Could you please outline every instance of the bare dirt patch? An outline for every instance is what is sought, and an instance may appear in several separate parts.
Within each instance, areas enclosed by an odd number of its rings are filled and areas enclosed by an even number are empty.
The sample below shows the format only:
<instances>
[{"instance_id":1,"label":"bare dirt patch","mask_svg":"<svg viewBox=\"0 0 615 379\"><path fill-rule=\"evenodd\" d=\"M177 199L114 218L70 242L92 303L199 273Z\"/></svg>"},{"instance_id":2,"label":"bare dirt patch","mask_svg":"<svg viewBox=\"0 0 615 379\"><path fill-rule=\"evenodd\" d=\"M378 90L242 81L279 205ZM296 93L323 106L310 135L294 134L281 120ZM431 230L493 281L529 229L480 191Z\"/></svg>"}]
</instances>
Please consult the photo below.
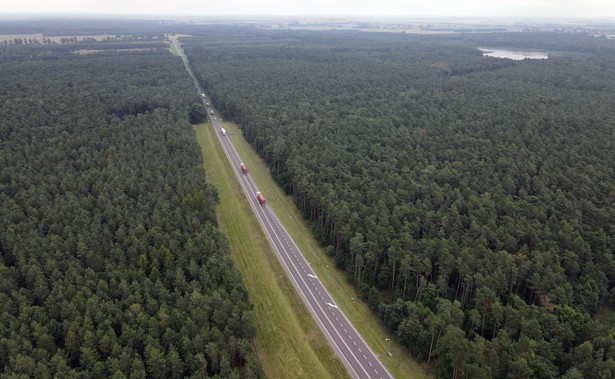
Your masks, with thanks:
<instances>
[{"instance_id":1,"label":"bare dirt patch","mask_svg":"<svg viewBox=\"0 0 615 379\"><path fill-rule=\"evenodd\" d=\"M106 40L123 40L132 36L126 35L109 35L105 34L101 35L91 35L69 36L48 36L41 33L34 34L20 34L0 35L0 42L19 40L29 40L41 42L46 41L51 41L52 43L75 42L80 42L86 40L94 40L99 42Z\"/></svg>"},{"instance_id":2,"label":"bare dirt patch","mask_svg":"<svg viewBox=\"0 0 615 379\"><path fill-rule=\"evenodd\" d=\"M144 48L133 48L131 49L120 49L106 50L86 49L76 50L72 53L83 55L87 54L91 54L103 52L114 52L118 53L122 52L139 51L153 51L156 49Z\"/></svg>"},{"instance_id":3,"label":"bare dirt patch","mask_svg":"<svg viewBox=\"0 0 615 379\"><path fill-rule=\"evenodd\" d=\"M192 37L192 35L178 34L167 34L166 36L168 40L172 42L179 39L179 38L188 37Z\"/></svg>"}]
</instances>

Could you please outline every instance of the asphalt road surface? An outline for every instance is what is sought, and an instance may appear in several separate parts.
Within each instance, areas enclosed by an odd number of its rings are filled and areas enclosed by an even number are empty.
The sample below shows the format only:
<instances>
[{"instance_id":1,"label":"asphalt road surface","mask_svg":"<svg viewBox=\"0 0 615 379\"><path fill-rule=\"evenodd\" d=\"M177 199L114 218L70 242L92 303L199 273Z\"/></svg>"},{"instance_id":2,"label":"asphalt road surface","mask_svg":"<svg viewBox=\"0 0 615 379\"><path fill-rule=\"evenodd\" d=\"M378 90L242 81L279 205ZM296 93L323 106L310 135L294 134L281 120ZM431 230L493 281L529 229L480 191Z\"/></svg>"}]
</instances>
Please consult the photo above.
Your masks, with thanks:
<instances>
[{"instance_id":1,"label":"asphalt road surface","mask_svg":"<svg viewBox=\"0 0 615 379\"><path fill-rule=\"evenodd\" d=\"M335 351L353 378L378 378L383 379L392 377L373 351L368 346L326 290L274 212L267 204L261 205L256 198L256 194L259 190L249 171L251 162L242 161L234 146L228 137L222 134L220 123L215 115L211 115L211 108L206 107L208 116L212 122L219 140L251 206L270 243L297 291ZM187 67L201 95L203 93L191 70ZM244 162L248 168L248 174L242 173L240 164ZM206 106L206 99L202 97L203 105ZM268 194L264 193L265 199Z\"/></svg>"}]
</instances>

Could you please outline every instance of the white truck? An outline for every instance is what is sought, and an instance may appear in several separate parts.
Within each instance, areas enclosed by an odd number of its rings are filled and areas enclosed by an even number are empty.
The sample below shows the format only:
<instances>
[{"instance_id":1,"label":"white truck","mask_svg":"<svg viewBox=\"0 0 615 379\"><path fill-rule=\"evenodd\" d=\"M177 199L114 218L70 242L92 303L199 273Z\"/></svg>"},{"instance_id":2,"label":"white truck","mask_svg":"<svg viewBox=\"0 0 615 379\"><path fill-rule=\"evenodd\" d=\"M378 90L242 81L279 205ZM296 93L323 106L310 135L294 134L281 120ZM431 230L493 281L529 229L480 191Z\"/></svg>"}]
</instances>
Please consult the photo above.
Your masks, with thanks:
<instances>
[{"instance_id":1,"label":"white truck","mask_svg":"<svg viewBox=\"0 0 615 379\"><path fill-rule=\"evenodd\" d=\"M226 130L223 128L221 128L221 134L224 136L228 135L227 134Z\"/></svg>"}]
</instances>

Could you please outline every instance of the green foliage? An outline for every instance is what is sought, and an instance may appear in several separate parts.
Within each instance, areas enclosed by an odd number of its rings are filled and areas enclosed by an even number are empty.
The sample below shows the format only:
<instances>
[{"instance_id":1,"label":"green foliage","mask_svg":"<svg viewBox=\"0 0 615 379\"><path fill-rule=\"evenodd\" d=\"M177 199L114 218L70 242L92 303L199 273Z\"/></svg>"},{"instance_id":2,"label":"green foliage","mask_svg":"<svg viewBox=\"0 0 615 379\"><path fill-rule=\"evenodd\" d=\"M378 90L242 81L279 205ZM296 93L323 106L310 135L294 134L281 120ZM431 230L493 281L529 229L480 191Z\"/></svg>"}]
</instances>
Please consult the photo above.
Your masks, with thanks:
<instances>
[{"instance_id":1,"label":"green foliage","mask_svg":"<svg viewBox=\"0 0 615 379\"><path fill-rule=\"evenodd\" d=\"M589 318L603 307L615 285L615 184L613 136L615 132L615 43L580 35L564 36L548 33L515 33L445 36L418 36L336 32L251 31L213 28L207 38L187 40L185 49L204 88L225 117L238 123L247 139L268 164L275 179L295 201L316 236L385 323L414 355L427 361L439 377L555 377L578 370L589 377L606 374L611 357L605 354L583 355L572 361L575 349L586 341L597 341ZM476 45L552 49L560 52L545 61L514 61L481 57ZM604 351L611 351L613 344L605 342ZM595 373L584 367L599 367Z\"/></svg>"},{"instance_id":2,"label":"green foliage","mask_svg":"<svg viewBox=\"0 0 615 379\"><path fill-rule=\"evenodd\" d=\"M202 122L204 121L206 117L206 113L204 108L202 104L194 103L196 104L193 104L189 114L189 120L191 124L197 124Z\"/></svg>"},{"instance_id":3,"label":"green foliage","mask_svg":"<svg viewBox=\"0 0 615 379\"><path fill-rule=\"evenodd\" d=\"M567 305L557 306L556 305L554 313L558 321L567 325L570 329L574 336L578 338L584 330L586 324L589 322L590 318L588 314L582 311L577 310Z\"/></svg>"},{"instance_id":4,"label":"green foliage","mask_svg":"<svg viewBox=\"0 0 615 379\"><path fill-rule=\"evenodd\" d=\"M252 348L251 308L240 276L230 260L226 238L217 230L215 212L216 190L205 182L199 149L187 119L195 91L178 58L154 51L120 55L113 53L79 56L51 46L44 47L54 59L32 60L28 50L14 51L13 63L0 62L0 263L0 377L123 378L213 376L257 378L264 376Z\"/></svg>"}]
</instances>

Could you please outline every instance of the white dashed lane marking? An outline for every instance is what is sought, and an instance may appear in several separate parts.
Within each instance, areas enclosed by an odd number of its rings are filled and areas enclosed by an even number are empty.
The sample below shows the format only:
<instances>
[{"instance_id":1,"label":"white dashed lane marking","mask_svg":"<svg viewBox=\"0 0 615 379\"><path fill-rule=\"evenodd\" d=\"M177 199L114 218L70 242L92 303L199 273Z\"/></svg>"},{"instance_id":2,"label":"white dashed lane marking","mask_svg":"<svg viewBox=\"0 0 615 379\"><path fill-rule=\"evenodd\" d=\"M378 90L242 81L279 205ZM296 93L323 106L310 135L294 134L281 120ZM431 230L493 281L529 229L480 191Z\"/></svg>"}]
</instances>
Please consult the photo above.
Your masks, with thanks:
<instances>
[{"instance_id":1,"label":"white dashed lane marking","mask_svg":"<svg viewBox=\"0 0 615 379\"><path fill-rule=\"evenodd\" d=\"M347 329L337 316L340 312L338 307L326 292L327 291L322 291L322 287L320 283L316 284L319 279L311 270L309 271L305 268L311 264L302 257L299 257L300 252L295 247L284 231L283 226L274 218L272 222L273 230L277 230L281 234L282 238L278 246L282 247L286 246L287 248L285 262L288 258L294 267L295 264L295 272L300 273L302 269L304 275L309 277L310 282L313 286L313 290L308 291L319 294L323 303L330 307L329 310L332 318L334 317L339 324L341 330L347 335L348 341L352 343L357 349L359 353L357 355L362 354L362 356L370 366L374 374L369 374L367 369L363 368L364 371L368 376L383 379L379 374L372 362L367 361L367 355L363 354L361 349L351 334L349 334ZM270 208L262 209L272 215L274 215L273 211ZM306 266L302 265L306 262ZM325 294L327 295L326 300L325 299Z\"/></svg>"}]
</instances>

